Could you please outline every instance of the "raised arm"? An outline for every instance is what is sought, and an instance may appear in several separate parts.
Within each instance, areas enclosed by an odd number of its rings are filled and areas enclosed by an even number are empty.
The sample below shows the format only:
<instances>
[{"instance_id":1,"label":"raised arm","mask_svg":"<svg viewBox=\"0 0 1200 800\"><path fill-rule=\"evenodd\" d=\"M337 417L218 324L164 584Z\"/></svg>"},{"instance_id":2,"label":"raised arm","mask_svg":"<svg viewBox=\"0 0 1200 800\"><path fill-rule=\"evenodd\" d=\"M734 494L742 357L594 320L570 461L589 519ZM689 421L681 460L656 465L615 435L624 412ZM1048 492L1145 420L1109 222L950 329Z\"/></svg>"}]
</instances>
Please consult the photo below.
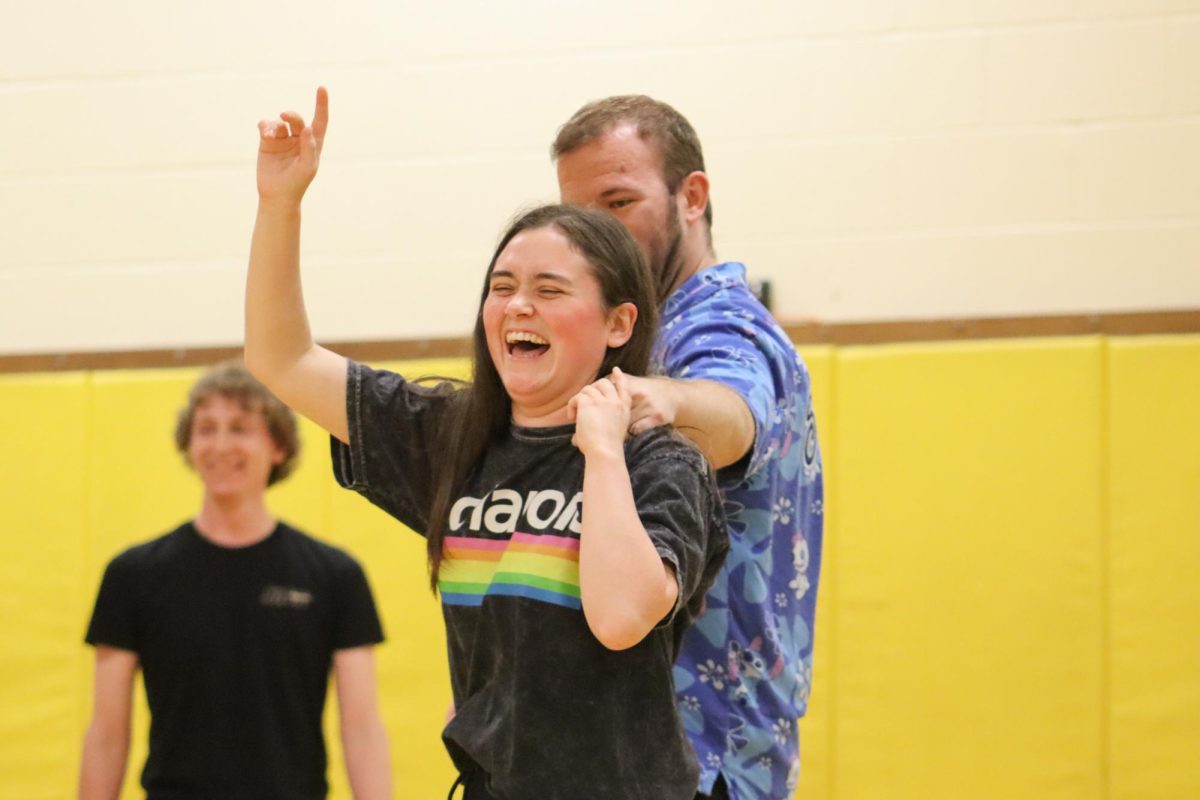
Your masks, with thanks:
<instances>
[{"instance_id":1,"label":"raised arm","mask_svg":"<svg viewBox=\"0 0 1200 800\"><path fill-rule=\"evenodd\" d=\"M316 174L328 120L328 92L322 87L317 89L316 106L311 127L295 112L284 112L278 120L259 121L259 149L257 165L258 211L252 239L246 291L245 326L245 360L247 368L285 403L345 443L349 440L346 410L346 358L315 344L311 335L302 290L299 261L302 196Z\"/></svg>"},{"instance_id":2,"label":"raised arm","mask_svg":"<svg viewBox=\"0 0 1200 800\"><path fill-rule=\"evenodd\" d=\"M625 376L632 402L630 432L635 434L659 425L670 424L696 444L715 470L738 462L753 446L756 425L747 404L739 394L729 387L715 381Z\"/></svg>"},{"instance_id":3,"label":"raised arm","mask_svg":"<svg viewBox=\"0 0 1200 800\"><path fill-rule=\"evenodd\" d=\"M93 700L93 717L84 737L78 796L80 800L115 800L119 797L127 762L130 743L130 726L133 682L138 663L137 653L107 646L96 646Z\"/></svg>"},{"instance_id":4,"label":"raised arm","mask_svg":"<svg viewBox=\"0 0 1200 800\"><path fill-rule=\"evenodd\" d=\"M678 583L673 572L658 553L638 515L624 453L624 442L629 425L630 396L625 375L614 369L612 379L603 379L585 388L570 402L576 421L575 445L584 453L583 516L580 546L580 583L582 607L589 627L600 642L612 650L626 649L639 643L674 607L678 594Z\"/></svg>"}]
</instances>

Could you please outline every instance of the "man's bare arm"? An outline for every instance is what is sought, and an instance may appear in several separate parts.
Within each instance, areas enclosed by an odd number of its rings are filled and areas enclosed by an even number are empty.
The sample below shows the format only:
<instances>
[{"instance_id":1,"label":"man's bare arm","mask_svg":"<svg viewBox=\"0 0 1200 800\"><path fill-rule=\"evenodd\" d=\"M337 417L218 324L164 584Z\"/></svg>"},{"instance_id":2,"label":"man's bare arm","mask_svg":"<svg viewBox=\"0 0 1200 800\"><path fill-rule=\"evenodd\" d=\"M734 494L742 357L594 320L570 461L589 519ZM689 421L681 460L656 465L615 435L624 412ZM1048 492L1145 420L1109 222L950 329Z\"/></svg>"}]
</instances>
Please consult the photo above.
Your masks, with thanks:
<instances>
[{"instance_id":1,"label":"man's bare arm","mask_svg":"<svg viewBox=\"0 0 1200 800\"><path fill-rule=\"evenodd\" d=\"M355 800L385 800L392 796L392 788L387 737L378 708L374 650L372 646L362 646L337 651L334 656L334 670L340 717L341 738L348 777Z\"/></svg>"},{"instance_id":2,"label":"man's bare arm","mask_svg":"<svg viewBox=\"0 0 1200 800\"><path fill-rule=\"evenodd\" d=\"M93 700L93 715L84 739L79 785L79 800L116 800L119 796L125 772L130 742L130 725L133 683L138 664L137 654L126 650L101 645L96 647Z\"/></svg>"},{"instance_id":3,"label":"man's bare arm","mask_svg":"<svg viewBox=\"0 0 1200 800\"><path fill-rule=\"evenodd\" d=\"M732 389L715 381L678 379L659 377L627 377L633 401L630 432L635 434L656 426L670 424L698 446L715 470L734 464L743 458L753 445L755 432L754 418L742 397Z\"/></svg>"}]
</instances>

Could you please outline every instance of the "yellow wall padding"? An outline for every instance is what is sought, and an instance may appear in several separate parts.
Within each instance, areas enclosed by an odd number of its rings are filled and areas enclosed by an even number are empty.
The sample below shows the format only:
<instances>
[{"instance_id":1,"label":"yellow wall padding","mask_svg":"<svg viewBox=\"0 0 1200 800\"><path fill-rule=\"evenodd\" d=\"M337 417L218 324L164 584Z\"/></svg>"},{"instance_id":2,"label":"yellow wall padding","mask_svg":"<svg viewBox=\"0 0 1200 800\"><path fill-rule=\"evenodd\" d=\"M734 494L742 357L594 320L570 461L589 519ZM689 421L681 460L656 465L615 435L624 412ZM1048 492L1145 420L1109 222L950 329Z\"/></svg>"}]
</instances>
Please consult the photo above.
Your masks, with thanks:
<instances>
[{"instance_id":1,"label":"yellow wall padding","mask_svg":"<svg viewBox=\"0 0 1200 800\"><path fill-rule=\"evenodd\" d=\"M803 763L799 796L805 800L949 800L1023 797L1098 800L1169 800L1200 795L1200 492L1200 336L1113 339L1089 338L806 349L826 468L826 540L820 588L812 704L801 728ZM73 797L82 733L90 712L91 653L81 642L102 567L118 550L172 528L198 508L200 486L171 447L174 416L197 369L0 377L0 440L3 444L0 547L0 800ZM422 539L331 481L327 437L306 421L301 469L268 496L275 513L357 555L370 576L389 641L378 650L380 695L400 800L443 797L454 775L439 738L449 694L441 614L427 587ZM349 798L336 735L336 701L328 707L331 798ZM135 798L146 737L146 712L140 696L125 799ZM391 364L407 374L464 372L463 361Z\"/></svg>"},{"instance_id":2,"label":"yellow wall padding","mask_svg":"<svg viewBox=\"0 0 1200 800\"><path fill-rule=\"evenodd\" d=\"M836 680L832 665L834 646L833 634L835 609L832 603L820 601L833 595L835 577L833 569L823 567L818 586L819 597L814 639L813 687L807 714L798 726L803 764L800 779L800 795L808 800L828 800L831 796L831 755L832 751L831 688ZM835 347L810 347L799 348L811 376L814 411L816 416L824 464L828 468L830 455L834 450ZM834 519L826 514L824 521L824 564L830 564L837 537L833 527ZM832 501L832 486L827 477L825 507L829 507Z\"/></svg>"},{"instance_id":3,"label":"yellow wall padding","mask_svg":"<svg viewBox=\"0 0 1200 800\"><path fill-rule=\"evenodd\" d=\"M1109 666L1111 671L1109 757L1113 800L1171 799L1190 800L1200 797L1200 337L1155 337L1114 341L1110 347L1110 468L1108 474L1111 534Z\"/></svg>"},{"instance_id":4,"label":"yellow wall padding","mask_svg":"<svg viewBox=\"0 0 1200 800\"><path fill-rule=\"evenodd\" d=\"M839 353L834 424L836 451L827 466L837 485L836 592L819 598L836 606L834 796L850 798L1099 798L1101 788L1102 648L1102 344L1099 339L1057 340L846 348Z\"/></svg>"},{"instance_id":5,"label":"yellow wall padding","mask_svg":"<svg viewBox=\"0 0 1200 800\"><path fill-rule=\"evenodd\" d=\"M0 443L4 443L0 473L0 659L0 796L7 798L68 797L79 762L79 732L86 699L81 681L84 654L79 644L85 585L91 580L85 568L85 499L89 477L87 440L89 421L87 376L71 375L11 379L0 376Z\"/></svg>"}]
</instances>

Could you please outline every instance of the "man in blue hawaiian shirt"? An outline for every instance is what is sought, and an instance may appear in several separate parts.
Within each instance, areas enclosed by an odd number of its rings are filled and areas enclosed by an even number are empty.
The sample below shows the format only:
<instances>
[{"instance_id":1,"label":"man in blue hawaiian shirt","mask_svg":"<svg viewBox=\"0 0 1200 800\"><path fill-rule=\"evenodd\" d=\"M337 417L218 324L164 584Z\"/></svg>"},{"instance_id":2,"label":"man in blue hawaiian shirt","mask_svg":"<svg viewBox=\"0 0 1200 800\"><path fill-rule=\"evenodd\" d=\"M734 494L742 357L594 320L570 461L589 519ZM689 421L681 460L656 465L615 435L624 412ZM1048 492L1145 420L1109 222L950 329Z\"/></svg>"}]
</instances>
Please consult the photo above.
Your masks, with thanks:
<instances>
[{"instance_id":1,"label":"man in blue hawaiian shirt","mask_svg":"<svg viewBox=\"0 0 1200 800\"><path fill-rule=\"evenodd\" d=\"M661 377L636 380L632 432L668 422L695 441L718 470L729 522L731 547L726 564L706 600L707 610L686 636L675 672L678 701L702 769L697 798L780 799L794 795L800 765L797 721L806 710L811 680L813 622L822 543L823 479L807 369L785 333L749 290L744 264L717 261L711 239L712 210L700 143L689 122L670 106L643 96L621 96L587 104L562 126L553 145L562 200L607 210L624 223L645 250L662 299L662 325L654 356Z\"/></svg>"}]
</instances>

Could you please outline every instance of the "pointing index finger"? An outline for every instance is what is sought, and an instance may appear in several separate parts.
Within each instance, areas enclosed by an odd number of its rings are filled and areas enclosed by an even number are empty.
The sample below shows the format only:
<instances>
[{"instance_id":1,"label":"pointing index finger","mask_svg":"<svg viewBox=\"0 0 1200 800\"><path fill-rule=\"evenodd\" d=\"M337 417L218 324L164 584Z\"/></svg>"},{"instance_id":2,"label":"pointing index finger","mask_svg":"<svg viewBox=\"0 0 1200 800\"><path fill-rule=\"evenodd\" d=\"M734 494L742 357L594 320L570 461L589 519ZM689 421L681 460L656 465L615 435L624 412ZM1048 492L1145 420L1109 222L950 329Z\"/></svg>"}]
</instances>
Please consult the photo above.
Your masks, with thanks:
<instances>
[{"instance_id":1,"label":"pointing index finger","mask_svg":"<svg viewBox=\"0 0 1200 800\"><path fill-rule=\"evenodd\" d=\"M314 135L319 143L323 140L328 125L329 109L329 101L328 90L323 86L318 86L316 94L316 102L312 124Z\"/></svg>"}]
</instances>

